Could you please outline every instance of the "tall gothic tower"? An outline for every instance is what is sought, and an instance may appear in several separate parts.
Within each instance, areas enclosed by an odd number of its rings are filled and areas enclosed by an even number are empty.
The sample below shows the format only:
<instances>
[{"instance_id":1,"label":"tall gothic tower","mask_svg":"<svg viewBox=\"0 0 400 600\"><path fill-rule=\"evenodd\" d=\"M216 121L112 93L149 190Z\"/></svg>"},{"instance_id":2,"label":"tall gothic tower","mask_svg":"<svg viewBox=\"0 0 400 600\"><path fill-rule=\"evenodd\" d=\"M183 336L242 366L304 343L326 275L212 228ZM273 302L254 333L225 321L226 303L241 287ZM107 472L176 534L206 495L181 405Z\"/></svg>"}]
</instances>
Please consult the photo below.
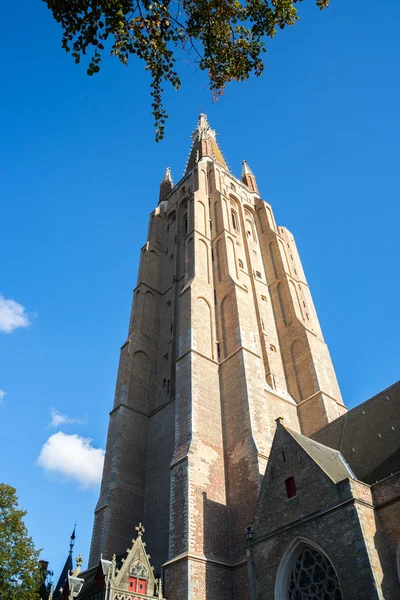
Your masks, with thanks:
<instances>
[{"instance_id":1,"label":"tall gothic tower","mask_svg":"<svg viewBox=\"0 0 400 600\"><path fill-rule=\"evenodd\" d=\"M153 564L164 568L167 600L248 600L249 589L244 532L252 520L275 429L275 419L282 416L289 427L308 436L346 411L292 234L275 222L271 206L260 198L254 174L244 161L241 181L231 174L205 116L200 115L184 177L174 186L168 168L161 184L159 204L150 217L148 240L141 250L138 280L133 299L128 338L122 347L114 404L111 414L100 497L96 508L91 551L91 565L102 555L107 558L126 551L139 520L145 524Z\"/></svg>"}]
</instances>

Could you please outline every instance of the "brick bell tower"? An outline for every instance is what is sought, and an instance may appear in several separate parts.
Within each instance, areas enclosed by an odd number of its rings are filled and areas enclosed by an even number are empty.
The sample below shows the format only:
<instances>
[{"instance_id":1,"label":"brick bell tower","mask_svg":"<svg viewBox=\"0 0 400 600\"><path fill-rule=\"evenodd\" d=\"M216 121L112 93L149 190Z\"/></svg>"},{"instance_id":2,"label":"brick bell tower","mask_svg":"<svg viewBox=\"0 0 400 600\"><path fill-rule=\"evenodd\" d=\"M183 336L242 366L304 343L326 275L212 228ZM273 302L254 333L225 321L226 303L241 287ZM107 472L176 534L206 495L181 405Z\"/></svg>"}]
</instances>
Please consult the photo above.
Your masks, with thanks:
<instances>
[{"instance_id":1,"label":"brick bell tower","mask_svg":"<svg viewBox=\"0 0 400 600\"><path fill-rule=\"evenodd\" d=\"M252 520L275 429L275 418L282 416L289 427L308 436L346 411L292 234L286 228L276 225L271 206L260 198L254 174L244 160L241 180L232 175L216 142L216 135L202 113L195 131L185 175L174 187L169 168L161 182L159 204L150 217L148 240L141 250L138 280L133 299L128 338L122 347L114 404L111 412L101 492L95 512L90 564L126 551L139 520L145 524L153 564L164 569L167 600L248 600L249 588L244 532Z\"/></svg>"}]
</instances>

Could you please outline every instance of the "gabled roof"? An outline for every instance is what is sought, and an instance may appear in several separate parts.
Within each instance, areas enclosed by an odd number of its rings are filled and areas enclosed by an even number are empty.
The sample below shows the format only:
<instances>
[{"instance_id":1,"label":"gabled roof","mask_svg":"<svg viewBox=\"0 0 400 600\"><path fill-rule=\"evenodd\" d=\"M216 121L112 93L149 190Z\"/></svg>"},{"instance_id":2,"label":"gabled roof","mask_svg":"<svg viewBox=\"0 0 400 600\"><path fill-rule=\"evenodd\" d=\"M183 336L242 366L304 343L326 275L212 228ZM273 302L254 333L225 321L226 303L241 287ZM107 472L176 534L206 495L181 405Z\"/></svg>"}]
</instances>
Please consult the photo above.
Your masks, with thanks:
<instances>
[{"instance_id":1,"label":"gabled roof","mask_svg":"<svg viewBox=\"0 0 400 600\"><path fill-rule=\"evenodd\" d=\"M79 581L76 582L77 586L82 583L76 600L85 600L92 597L96 592L100 592L106 585L111 586L106 589L114 590L125 597L125 592L128 591L129 580L131 576L137 577L141 577L147 581L147 593L140 596L144 598L157 598L163 600L161 580L156 580L154 575L153 568L150 563L150 556L146 551L146 545L143 541L142 537L145 530L140 523L136 528L137 532L137 538L132 541L132 545L126 552L118 557L114 555L111 561L104 559L102 555L98 564L87 571L79 573ZM140 575L138 575L136 569L139 569ZM69 580L71 584L72 577L70 575ZM98 587L100 582L101 589Z\"/></svg>"},{"instance_id":2,"label":"gabled roof","mask_svg":"<svg viewBox=\"0 0 400 600\"><path fill-rule=\"evenodd\" d=\"M106 560L101 556L100 562L86 571L79 573L80 578L84 579L82 588L79 594L79 599L83 599L89 597L97 591L96 586L96 580L101 576L107 577L108 570L112 565L112 561ZM121 568L128 553L125 552L117 557L115 561L117 568Z\"/></svg>"},{"instance_id":3,"label":"gabled roof","mask_svg":"<svg viewBox=\"0 0 400 600\"><path fill-rule=\"evenodd\" d=\"M61 573L54 591L53 598L55 600L61 597L60 588L63 588L66 581L68 577L69 572L72 571L73 567L72 552L70 551L67 558Z\"/></svg>"},{"instance_id":4,"label":"gabled roof","mask_svg":"<svg viewBox=\"0 0 400 600\"><path fill-rule=\"evenodd\" d=\"M337 483L345 479L350 478L355 479L355 476L340 452L308 438L303 435L285 427L286 430L323 471L327 474L334 483Z\"/></svg>"},{"instance_id":5,"label":"gabled roof","mask_svg":"<svg viewBox=\"0 0 400 600\"><path fill-rule=\"evenodd\" d=\"M124 582L128 579L132 566L136 562L140 562L143 566L146 573L146 578L148 581L148 585L150 589L154 589L155 584L155 580L152 567L149 560L150 556L147 553L145 548L146 544L142 541L142 536L144 532L144 528L141 524L136 528L138 531L137 539L132 540L132 545L130 549L128 547L126 558L121 559L121 565L116 572L115 581L115 587L124 587Z\"/></svg>"}]
</instances>

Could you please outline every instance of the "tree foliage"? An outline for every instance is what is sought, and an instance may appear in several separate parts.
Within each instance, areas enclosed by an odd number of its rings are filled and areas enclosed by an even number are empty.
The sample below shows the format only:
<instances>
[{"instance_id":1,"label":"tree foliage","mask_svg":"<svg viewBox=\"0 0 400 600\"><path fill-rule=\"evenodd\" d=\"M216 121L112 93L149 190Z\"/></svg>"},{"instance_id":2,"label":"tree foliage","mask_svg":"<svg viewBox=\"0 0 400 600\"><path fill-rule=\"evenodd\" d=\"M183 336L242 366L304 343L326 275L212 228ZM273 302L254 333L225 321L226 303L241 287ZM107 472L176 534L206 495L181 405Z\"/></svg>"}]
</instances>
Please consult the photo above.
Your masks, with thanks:
<instances>
[{"instance_id":1,"label":"tree foliage","mask_svg":"<svg viewBox=\"0 0 400 600\"><path fill-rule=\"evenodd\" d=\"M28 535L27 529L23 521L26 511L18 509L18 502L15 488L0 482L0 600L35 600L39 598L40 572L40 567L38 563L40 551L35 550L33 541Z\"/></svg>"},{"instance_id":2,"label":"tree foliage","mask_svg":"<svg viewBox=\"0 0 400 600\"><path fill-rule=\"evenodd\" d=\"M113 55L117 56L123 64L127 64L130 56L135 55L144 61L146 70L151 74L151 94L157 141L163 138L166 114L162 101L163 84L168 81L177 90L180 85L180 77L175 65L186 55L202 70L208 72L210 87L214 100L222 94L227 83L233 80L244 81L253 73L258 76L264 71L262 56L265 51L265 37L273 38L278 30L294 24L298 19L296 6L297 0L213 0L44 0L63 29L62 46L67 52L71 52L76 63L80 62L82 55L90 54L90 60L87 72L90 76L99 72L102 54L107 45ZM328 6L329 0L313 0L320 9Z\"/></svg>"}]
</instances>

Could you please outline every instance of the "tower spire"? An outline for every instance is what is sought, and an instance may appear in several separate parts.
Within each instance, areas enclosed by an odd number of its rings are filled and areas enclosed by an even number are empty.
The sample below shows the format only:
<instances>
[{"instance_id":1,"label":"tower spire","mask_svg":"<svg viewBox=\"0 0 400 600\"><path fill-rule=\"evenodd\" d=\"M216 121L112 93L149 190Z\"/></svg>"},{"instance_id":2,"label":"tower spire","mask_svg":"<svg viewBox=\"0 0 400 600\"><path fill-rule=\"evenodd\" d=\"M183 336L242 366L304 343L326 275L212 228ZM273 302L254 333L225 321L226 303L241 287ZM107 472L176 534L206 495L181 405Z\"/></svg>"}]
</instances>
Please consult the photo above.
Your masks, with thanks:
<instances>
[{"instance_id":1,"label":"tower spire","mask_svg":"<svg viewBox=\"0 0 400 600\"><path fill-rule=\"evenodd\" d=\"M245 159L242 162L242 180L244 184L248 187L251 192L255 192L258 193L258 189L256 179L253 172Z\"/></svg>"},{"instance_id":2,"label":"tower spire","mask_svg":"<svg viewBox=\"0 0 400 600\"><path fill-rule=\"evenodd\" d=\"M216 140L216 132L209 125L207 117L203 112L199 114L197 127L192 135L192 144L190 153L186 168L186 172L190 171L200 159L207 156L213 160L225 169L229 171L228 167Z\"/></svg>"},{"instance_id":3,"label":"tower spire","mask_svg":"<svg viewBox=\"0 0 400 600\"><path fill-rule=\"evenodd\" d=\"M173 184L172 176L170 167L167 167L165 171L164 176L161 182L161 184L165 182L171 182L169 183Z\"/></svg>"},{"instance_id":4,"label":"tower spire","mask_svg":"<svg viewBox=\"0 0 400 600\"><path fill-rule=\"evenodd\" d=\"M167 167L164 174L162 181L160 182L159 203L167 199L167 198L169 194L173 188L173 182L172 178L171 169L170 167Z\"/></svg>"},{"instance_id":5,"label":"tower spire","mask_svg":"<svg viewBox=\"0 0 400 600\"><path fill-rule=\"evenodd\" d=\"M76 521L70 538L69 550L67 558L58 580L57 584L55 588L53 596L53 600L58 600L61 596L60 589L63 589L69 573L73 571L73 558L72 558L75 541Z\"/></svg>"},{"instance_id":6,"label":"tower spire","mask_svg":"<svg viewBox=\"0 0 400 600\"><path fill-rule=\"evenodd\" d=\"M74 546L75 542L76 522L76 520L74 526L73 531L70 538L70 547L69 554L72 556Z\"/></svg>"}]
</instances>

